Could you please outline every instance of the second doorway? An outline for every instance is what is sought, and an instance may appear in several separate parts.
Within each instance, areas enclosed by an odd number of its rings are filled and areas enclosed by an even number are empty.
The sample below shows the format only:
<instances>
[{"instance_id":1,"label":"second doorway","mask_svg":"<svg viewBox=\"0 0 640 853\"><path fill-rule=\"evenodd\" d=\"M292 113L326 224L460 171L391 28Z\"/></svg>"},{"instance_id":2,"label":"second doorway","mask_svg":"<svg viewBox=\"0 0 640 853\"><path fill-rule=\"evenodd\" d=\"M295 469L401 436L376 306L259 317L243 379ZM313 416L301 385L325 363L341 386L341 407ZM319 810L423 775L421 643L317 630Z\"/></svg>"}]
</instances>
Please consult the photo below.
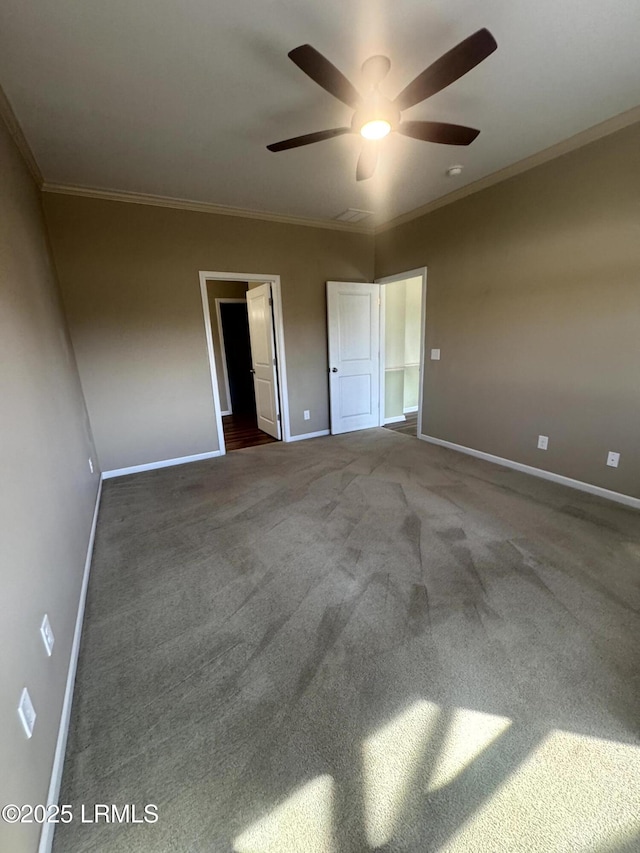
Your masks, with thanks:
<instances>
[{"instance_id":1,"label":"second doorway","mask_svg":"<svg viewBox=\"0 0 640 853\"><path fill-rule=\"evenodd\" d=\"M215 352L225 446L228 451L274 442L278 439L265 430L275 431L258 414L256 402L256 383L260 389L260 378L256 379L254 363L257 354L255 343L253 354L249 318L248 290L261 286L257 283L234 281L208 281L207 285L213 342ZM259 327L256 335L263 338ZM254 317L254 338L256 333Z\"/></svg>"}]
</instances>

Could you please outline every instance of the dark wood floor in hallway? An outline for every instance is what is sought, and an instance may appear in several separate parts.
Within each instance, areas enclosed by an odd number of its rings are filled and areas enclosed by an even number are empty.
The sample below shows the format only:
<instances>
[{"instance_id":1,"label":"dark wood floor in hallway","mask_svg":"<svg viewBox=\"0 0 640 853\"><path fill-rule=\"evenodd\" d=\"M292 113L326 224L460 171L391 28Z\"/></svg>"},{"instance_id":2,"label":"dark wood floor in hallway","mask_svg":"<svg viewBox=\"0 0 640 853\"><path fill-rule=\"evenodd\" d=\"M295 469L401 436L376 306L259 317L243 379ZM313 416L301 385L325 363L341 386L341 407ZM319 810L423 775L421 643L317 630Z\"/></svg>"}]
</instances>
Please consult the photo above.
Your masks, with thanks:
<instances>
[{"instance_id":1,"label":"dark wood floor in hallway","mask_svg":"<svg viewBox=\"0 0 640 853\"><path fill-rule=\"evenodd\" d=\"M222 418L225 443L227 451L230 451L275 442L275 439L257 427L255 415L231 414Z\"/></svg>"}]
</instances>

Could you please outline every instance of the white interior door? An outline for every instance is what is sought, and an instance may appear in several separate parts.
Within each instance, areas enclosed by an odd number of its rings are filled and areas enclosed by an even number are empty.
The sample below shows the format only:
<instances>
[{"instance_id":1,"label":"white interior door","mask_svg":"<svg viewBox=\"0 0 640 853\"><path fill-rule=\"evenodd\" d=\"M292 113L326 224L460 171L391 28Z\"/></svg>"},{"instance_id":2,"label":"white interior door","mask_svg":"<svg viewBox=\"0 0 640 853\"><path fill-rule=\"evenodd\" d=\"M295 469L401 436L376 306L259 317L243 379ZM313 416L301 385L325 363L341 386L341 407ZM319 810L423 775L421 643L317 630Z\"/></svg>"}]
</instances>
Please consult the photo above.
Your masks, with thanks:
<instances>
[{"instance_id":1,"label":"white interior door","mask_svg":"<svg viewBox=\"0 0 640 853\"><path fill-rule=\"evenodd\" d=\"M247 303L254 385L258 428L277 439L281 438L277 370L275 354L273 310L270 282L247 291Z\"/></svg>"},{"instance_id":2,"label":"white interior door","mask_svg":"<svg viewBox=\"0 0 640 853\"><path fill-rule=\"evenodd\" d=\"M331 432L335 434L379 426L379 357L380 285L374 284L327 282Z\"/></svg>"}]
</instances>

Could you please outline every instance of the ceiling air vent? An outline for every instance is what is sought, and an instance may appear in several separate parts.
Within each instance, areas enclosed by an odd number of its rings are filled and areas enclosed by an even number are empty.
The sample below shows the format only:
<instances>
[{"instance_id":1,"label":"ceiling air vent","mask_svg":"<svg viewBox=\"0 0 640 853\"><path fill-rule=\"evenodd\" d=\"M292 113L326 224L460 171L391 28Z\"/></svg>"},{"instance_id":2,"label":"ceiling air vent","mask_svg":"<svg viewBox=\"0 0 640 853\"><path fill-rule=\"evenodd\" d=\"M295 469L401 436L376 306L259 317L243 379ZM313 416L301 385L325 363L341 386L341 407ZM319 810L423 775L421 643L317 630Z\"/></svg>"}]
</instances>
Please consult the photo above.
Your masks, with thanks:
<instances>
[{"instance_id":1,"label":"ceiling air vent","mask_svg":"<svg viewBox=\"0 0 640 853\"><path fill-rule=\"evenodd\" d=\"M359 222L373 215L373 212L359 209L349 208L333 218L337 221L354 223Z\"/></svg>"}]
</instances>

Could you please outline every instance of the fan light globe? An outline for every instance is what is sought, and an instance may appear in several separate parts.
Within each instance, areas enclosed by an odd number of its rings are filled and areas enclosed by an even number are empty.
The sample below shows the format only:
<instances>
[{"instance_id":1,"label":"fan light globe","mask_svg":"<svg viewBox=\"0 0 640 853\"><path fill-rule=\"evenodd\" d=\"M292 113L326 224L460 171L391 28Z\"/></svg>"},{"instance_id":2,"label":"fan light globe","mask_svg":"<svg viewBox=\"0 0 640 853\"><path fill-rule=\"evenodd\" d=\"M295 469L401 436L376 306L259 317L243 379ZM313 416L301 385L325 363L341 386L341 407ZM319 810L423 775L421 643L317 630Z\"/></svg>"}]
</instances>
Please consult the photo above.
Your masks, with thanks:
<instances>
[{"instance_id":1,"label":"fan light globe","mask_svg":"<svg viewBox=\"0 0 640 853\"><path fill-rule=\"evenodd\" d=\"M391 130L391 126L389 122L385 120L372 120L363 125L360 131L361 135L366 139L373 140L378 140L384 138Z\"/></svg>"}]
</instances>

